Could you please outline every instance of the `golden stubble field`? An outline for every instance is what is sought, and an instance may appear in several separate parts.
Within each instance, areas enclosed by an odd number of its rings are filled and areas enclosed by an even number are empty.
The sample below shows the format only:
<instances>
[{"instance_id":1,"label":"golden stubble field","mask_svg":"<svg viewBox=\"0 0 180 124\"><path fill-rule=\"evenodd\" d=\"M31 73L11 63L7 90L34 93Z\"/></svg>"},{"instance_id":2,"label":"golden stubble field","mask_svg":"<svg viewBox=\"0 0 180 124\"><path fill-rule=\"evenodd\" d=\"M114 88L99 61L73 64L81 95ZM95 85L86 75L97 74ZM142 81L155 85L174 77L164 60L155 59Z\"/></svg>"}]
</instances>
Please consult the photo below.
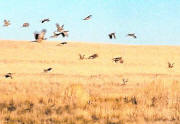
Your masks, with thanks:
<instances>
[{"instance_id":1,"label":"golden stubble field","mask_svg":"<svg viewBox=\"0 0 180 124\"><path fill-rule=\"evenodd\" d=\"M0 123L13 124L137 124L167 124L180 124L180 46L148 46L122 45L104 44L69 42L65 45L57 46L58 42L48 42L40 43L13 41L0 41ZM87 57L97 52L98 57L94 59L89 59L79 60L79 54L83 54ZM124 63L113 63L112 58L119 56L123 57ZM4 77L5 74L10 72L13 73L13 79ZM175 63L174 68L168 68L168 62ZM52 71L46 73L42 70L52 67ZM128 79L127 83L123 84L123 79Z\"/></svg>"}]
</instances>

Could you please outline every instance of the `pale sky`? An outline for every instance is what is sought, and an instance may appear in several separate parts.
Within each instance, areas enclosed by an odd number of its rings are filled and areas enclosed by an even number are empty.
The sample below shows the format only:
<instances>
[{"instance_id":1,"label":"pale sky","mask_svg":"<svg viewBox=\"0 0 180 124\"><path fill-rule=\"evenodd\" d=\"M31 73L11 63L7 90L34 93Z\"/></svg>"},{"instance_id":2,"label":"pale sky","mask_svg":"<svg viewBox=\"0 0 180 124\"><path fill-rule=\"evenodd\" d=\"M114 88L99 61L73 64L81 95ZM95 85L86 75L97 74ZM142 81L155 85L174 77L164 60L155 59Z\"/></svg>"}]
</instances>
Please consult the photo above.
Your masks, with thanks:
<instances>
[{"instance_id":1,"label":"pale sky","mask_svg":"<svg viewBox=\"0 0 180 124\"><path fill-rule=\"evenodd\" d=\"M128 44L132 44L175 45L180 45L180 0L1 0L0 5L1 10L0 13L0 39L15 40L33 40L34 38L33 34L35 31L39 31L45 28L47 31L46 37L49 37L56 29L55 24L57 23L65 25L65 30L70 30L69 37L64 39L61 37L52 40L65 40L70 41L93 42L98 42ZM4 19L10 20L12 25L8 27L2 27ZM116 32L117 39L110 40L107 35L112 32ZM30 28L20 28L24 22L30 22ZM50 22L43 24L40 23L40 20L44 18L50 18ZM129 33L136 33L137 39L130 38L126 36ZM87 21L83 21L82 19L90 14L93 15L91 20Z\"/></svg>"}]
</instances>

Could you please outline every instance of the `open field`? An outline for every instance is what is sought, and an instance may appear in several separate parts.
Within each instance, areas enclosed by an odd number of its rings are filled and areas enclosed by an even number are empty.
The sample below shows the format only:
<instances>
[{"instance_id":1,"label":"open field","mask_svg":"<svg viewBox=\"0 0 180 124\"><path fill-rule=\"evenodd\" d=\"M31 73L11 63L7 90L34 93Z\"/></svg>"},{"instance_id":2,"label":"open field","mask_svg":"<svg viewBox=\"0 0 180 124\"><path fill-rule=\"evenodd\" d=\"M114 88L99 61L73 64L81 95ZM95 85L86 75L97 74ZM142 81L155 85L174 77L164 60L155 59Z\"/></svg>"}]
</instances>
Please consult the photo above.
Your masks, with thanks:
<instances>
[{"instance_id":1,"label":"open field","mask_svg":"<svg viewBox=\"0 0 180 124\"><path fill-rule=\"evenodd\" d=\"M67 45L57 46L58 42L47 42L41 43L9 41L0 41L0 123L15 124L87 124L145 124L143 123L152 124L180 124L180 46L143 46L104 44L82 43L69 42ZM95 53L99 54L97 58L80 60L78 54L85 54L86 57ZM123 57L124 62L123 64L113 62L111 58L119 56ZM14 73L13 79L5 78L4 75L9 72ZM168 62L175 63L174 68L168 68ZM52 71L46 73L42 71L50 67L53 68ZM124 86L122 79L128 79L128 82Z\"/></svg>"}]
</instances>

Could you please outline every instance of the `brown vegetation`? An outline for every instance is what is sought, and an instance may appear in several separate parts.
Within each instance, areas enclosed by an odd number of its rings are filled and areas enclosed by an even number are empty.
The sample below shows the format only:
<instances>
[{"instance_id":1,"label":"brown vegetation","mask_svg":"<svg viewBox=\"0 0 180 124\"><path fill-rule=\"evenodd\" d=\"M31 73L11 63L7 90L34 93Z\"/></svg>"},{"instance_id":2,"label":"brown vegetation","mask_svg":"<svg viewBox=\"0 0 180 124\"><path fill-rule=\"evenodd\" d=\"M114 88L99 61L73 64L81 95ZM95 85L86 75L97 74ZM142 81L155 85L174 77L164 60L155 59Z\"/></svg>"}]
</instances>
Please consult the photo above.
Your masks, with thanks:
<instances>
[{"instance_id":1,"label":"brown vegetation","mask_svg":"<svg viewBox=\"0 0 180 124\"><path fill-rule=\"evenodd\" d=\"M49 43L35 44L31 42L22 42L0 41L0 55L1 53L0 64L0 76L0 123L4 124L91 124L162 124L167 124L171 123L176 124L180 124L180 74L179 64L180 60L178 58L180 51L173 46L137 46L88 44L78 43L70 43L65 47L57 47L55 43ZM99 57L92 61L80 61L76 58L79 52L83 53L87 55L93 53L98 53ZM112 61L112 57L121 54L126 61L124 64L114 64ZM176 68L168 69L167 65L169 59L176 63ZM42 69L46 68L51 66L54 70L50 73L42 73ZM9 72L15 73L12 79L2 77ZM142 52L145 48L147 52ZM124 79L125 84L122 85Z\"/></svg>"}]
</instances>

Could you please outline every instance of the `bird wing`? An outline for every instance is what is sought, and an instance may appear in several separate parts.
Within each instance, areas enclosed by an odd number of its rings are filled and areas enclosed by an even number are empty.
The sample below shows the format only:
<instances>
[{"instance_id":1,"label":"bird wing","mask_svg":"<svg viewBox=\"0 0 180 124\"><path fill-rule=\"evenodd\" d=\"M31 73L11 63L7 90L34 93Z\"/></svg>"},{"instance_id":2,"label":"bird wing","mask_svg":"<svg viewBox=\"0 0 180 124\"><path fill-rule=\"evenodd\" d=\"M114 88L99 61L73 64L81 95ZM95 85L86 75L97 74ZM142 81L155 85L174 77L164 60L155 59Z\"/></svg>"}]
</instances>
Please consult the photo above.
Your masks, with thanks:
<instances>
[{"instance_id":1,"label":"bird wing","mask_svg":"<svg viewBox=\"0 0 180 124\"><path fill-rule=\"evenodd\" d=\"M37 40L39 36L39 33L35 32L34 34L34 38Z\"/></svg>"},{"instance_id":2,"label":"bird wing","mask_svg":"<svg viewBox=\"0 0 180 124\"><path fill-rule=\"evenodd\" d=\"M48 30L44 29L40 32L46 33L47 31Z\"/></svg>"},{"instance_id":3,"label":"bird wing","mask_svg":"<svg viewBox=\"0 0 180 124\"><path fill-rule=\"evenodd\" d=\"M58 36L62 33L56 33L55 32L56 36Z\"/></svg>"},{"instance_id":4,"label":"bird wing","mask_svg":"<svg viewBox=\"0 0 180 124\"><path fill-rule=\"evenodd\" d=\"M86 18L91 18L92 15L90 15Z\"/></svg>"},{"instance_id":5,"label":"bird wing","mask_svg":"<svg viewBox=\"0 0 180 124\"><path fill-rule=\"evenodd\" d=\"M61 42L63 43L59 43L62 44L67 44L67 42Z\"/></svg>"},{"instance_id":6,"label":"bird wing","mask_svg":"<svg viewBox=\"0 0 180 124\"><path fill-rule=\"evenodd\" d=\"M68 33L70 31L63 31L64 33Z\"/></svg>"},{"instance_id":7,"label":"bird wing","mask_svg":"<svg viewBox=\"0 0 180 124\"><path fill-rule=\"evenodd\" d=\"M87 20L91 18L92 15L90 15L86 17L82 20Z\"/></svg>"},{"instance_id":8,"label":"bird wing","mask_svg":"<svg viewBox=\"0 0 180 124\"><path fill-rule=\"evenodd\" d=\"M112 39L112 35L110 34L109 33L109 38Z\"/></svg>"},{"instance_id":9,"label":"bird wing","mask_svg":"<svg viewBox=\"0 0 180 124\"><path fill-rule=\"evenodd\" d=\"M60 33L64 38L65 36L64 32L63 31L62 33Z\"/></svg>"},{"instance_id":10,"label":"bird wing","mask_svg":"<svg viewBox=\"0 0 180 124\"><path fill-rule=\"evenodd\" d=\"M39 35L38 37L39 41L41 38L43 41L46 31L46 29L43 29Z\"/></svg>"},{"instance_id":11,"label":"bird wing","mask_svg":"<svg viewBox=\"0 0 180 124\"><path fill-rule=\"evenodd\" d=\"M42 20L41 23L44 23L45 21L46 20Z\"/></svg>"},{"instance_id":12,"label":"bird wing","mask_svg":"<svg viewBox=\"0 0 180 124\"><path fill-rule=\"evenodd\" d=\"M116 37L115 32L113 35L116 40Z\"/></svg>"},{"instance_id":13,"label":"bird wing","mask_svg":"<svg viewBox=\"0 0 180 124\"><path fill-rule=\"evenodd\" d=\"M43 32L39 34L38 39L42 39L43 41L44 37L44 33Z\"/></svg>"},{"instance_id":14,"label":"bird wing","mask_svg":"<svg viewBox=\"0 0 180 124\"><path fill-rule=\"evenodd\" d=\"M59 28L61 26L57 23L56 22L56 27Z\"/></svg>"},{"instance_id":15,"label":"bird wing","mask_svg":"<svg viewBox=\"0 0 180 124\"><path fill-rule=\"evenodd\" d=\"M64 35L68 37L68 32L70 31L64 31Z\"/></svg>"}]
</instances>

